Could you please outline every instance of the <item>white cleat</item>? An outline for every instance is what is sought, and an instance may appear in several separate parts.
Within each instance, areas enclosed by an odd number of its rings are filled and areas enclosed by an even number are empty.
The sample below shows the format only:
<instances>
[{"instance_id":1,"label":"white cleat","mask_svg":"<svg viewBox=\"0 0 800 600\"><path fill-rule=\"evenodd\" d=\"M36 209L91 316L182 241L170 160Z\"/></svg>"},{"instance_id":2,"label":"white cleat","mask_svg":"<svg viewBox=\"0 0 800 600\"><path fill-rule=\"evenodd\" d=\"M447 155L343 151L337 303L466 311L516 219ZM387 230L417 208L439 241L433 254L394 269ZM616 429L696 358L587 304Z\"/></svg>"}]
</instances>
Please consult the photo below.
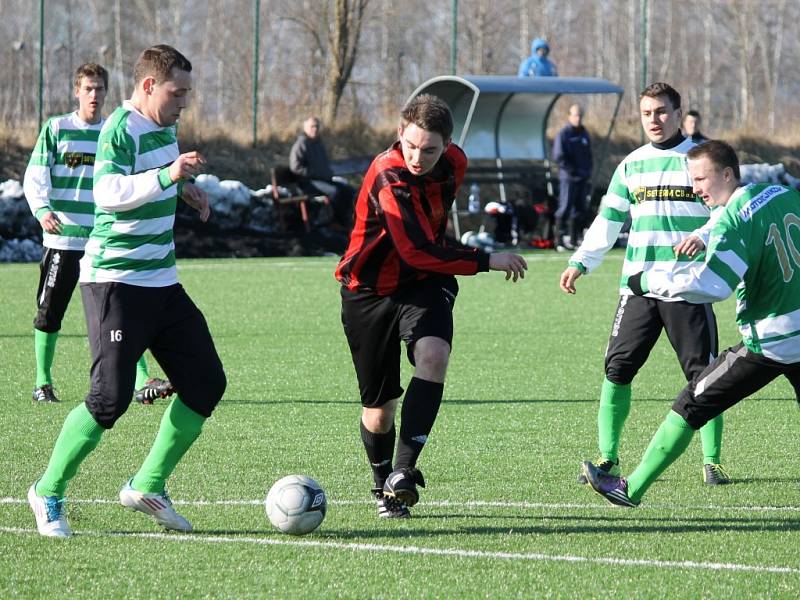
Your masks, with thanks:
<instances>
[{"instance_id":1,"label":"white cleat","mask_svg":"<svg viewBox=\"0 0 800 600\"><path fill-rule=\"evenodd\" d=\"M160 525L166 529L184 532L191 532L193 528L190 522L176 512L166 491L161 494L140 492L131 488L132 478L125 485L121 490L119 495L121 504L129 509L141 512L150 516Z\"/></svg>"},{"instance_id":2,"label":"white cleat","mask_svg":"<svg viewBox=\"0 0 800 600\"><path fill-rule=\"evenodd\" d=\"M73 534L67 522L63 498L60 499L54 496L38 496L35 490L36 482L28 489L28 501L34 513L38 531L40 535L48 537L68 537Z\"/></svg>"}]
</instances>

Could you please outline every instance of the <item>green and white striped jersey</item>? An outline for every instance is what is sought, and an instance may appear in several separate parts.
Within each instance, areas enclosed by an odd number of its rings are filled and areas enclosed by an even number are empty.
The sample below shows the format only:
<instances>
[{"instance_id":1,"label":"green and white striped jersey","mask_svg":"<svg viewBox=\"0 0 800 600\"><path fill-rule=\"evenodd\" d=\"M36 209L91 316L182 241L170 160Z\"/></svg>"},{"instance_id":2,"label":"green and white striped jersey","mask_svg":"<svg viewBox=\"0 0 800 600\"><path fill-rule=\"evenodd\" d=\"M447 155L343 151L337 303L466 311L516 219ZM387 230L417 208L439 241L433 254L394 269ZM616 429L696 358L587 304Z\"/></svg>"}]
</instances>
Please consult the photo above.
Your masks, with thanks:
<instances>
[{"instance_id":1,"label":"green and white striped jersey","mask_svg":"<svg viewBox=\"0 0 800 600\"><path fill-rule=\"evenodd\" d=\"M117 282L146 287L162 287L177 283L173 233L176 206L180 186L171 182L167 168L179 155L175 126L161 127L138 111L128 100L108 117L99 137L94 179L95 223L81 262L80 282Z\"/></svg>"},{"instance_id":2,"label":"green and white striped jersey","mask_svg":"<svg viewBox=\"0 0 800 600\"><path fill-rule=\"evenodd\" d=\"M94 217L94 204L92 192L93 174L98 136L103 123L91 124L82 121L76 112L52 117L43 126L24 175L24 192L32 213L38 220L45 212L53 211L63 225L60 235L43 232L43 245L50 248L66 250L83 250L92 228Z\"/></svg>"},{"instance_id":3,"label":"green and white striped jersey","mask_svg":"<svg viewBox=\"0 0 800 600\"><path fill-rule=\"evenodd\" d=\"M581 263L589 273L601 264L603 257L614 245L629 213L632 220L620 285L620 295L631 295L626 282L630 275L655 268L670 271L687 262L700 260L702 255L690 259L684 255L676 257L672 247L684 238L702 227L708 220L710 212L703 202L692 193L692 186L686 163L686 153L696 144L686 139L670 149L660 149L650 144L640 147L625 158L616 169L597 215L587 232L581 245L570 259L570 263Z\"/></svg>"},{"instance_id":4,"label":"green and white striped jersey","mask_svg":"<svg viewBox=\"0 0 800 600\"><path fill-rule=\"evenodd\" d=\"M720 301L731 295L735 288L737 297L737 322L745 345L749 350L781 363L800 363L800 194L791 188L770 184L753 184L736 190L712 229L707 253L703 262L687 265L685 270L674 272L649 271L646 275L646 287L652 292L667 296L679 296L695 303Z\"/></svg>"}]
</instances>

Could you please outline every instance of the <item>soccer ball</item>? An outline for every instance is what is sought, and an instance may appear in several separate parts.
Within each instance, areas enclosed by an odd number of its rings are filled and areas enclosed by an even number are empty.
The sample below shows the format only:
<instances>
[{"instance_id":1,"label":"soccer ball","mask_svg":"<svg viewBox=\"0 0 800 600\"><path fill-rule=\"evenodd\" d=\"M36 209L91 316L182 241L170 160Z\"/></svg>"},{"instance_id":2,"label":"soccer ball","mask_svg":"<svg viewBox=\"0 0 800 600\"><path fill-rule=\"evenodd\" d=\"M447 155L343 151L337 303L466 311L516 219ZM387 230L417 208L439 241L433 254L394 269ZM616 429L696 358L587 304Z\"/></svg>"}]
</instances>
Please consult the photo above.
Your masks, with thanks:
<instances>
[{"instance_id":1,"label":"soccer ball","mask_svg":"<svg viewBox=\"0 0 800 600\"><path fill-rule=\"evenodd\" d=\"M304 535L316 529L324 519L327 508L327 502L325 494L320 485L312 478L302 475L289 475L277 481L268 492L265 503L266 513L271 523L280 531L293 535Z\"/></svg>"}]
</instances>

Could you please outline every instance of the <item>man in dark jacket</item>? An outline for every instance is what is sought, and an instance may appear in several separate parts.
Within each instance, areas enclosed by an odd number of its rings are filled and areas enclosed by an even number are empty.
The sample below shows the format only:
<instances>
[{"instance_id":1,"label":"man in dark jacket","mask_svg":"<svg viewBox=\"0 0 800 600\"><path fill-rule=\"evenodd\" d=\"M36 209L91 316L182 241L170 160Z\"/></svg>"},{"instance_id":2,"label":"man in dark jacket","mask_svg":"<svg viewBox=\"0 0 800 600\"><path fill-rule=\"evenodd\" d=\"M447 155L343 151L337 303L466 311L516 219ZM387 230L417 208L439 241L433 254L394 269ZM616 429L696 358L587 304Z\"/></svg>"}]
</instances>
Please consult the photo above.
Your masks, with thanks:
<instances>
[{"instance_id":1,"label":"man in dark jacket","mask_svg":"<svg viewBox=\"0 0 800 600\"><path fill-rule=\"evenodd\" d=\"M569 108L568 123L556 136L553 147L553 158L559 169L559 180L560 188L558 209L555 214L555 242L557 248L571 250L577 248L582 231L586 208L586 198L589 192L589 185L592 169L592 157L590 137L586 129L582 124L583 110L580 105L574 104ZM565 230L569 227L569 242L565 237Z\"/></svg>"},{"instance_id":2,"label":"man in dark jacket","mask_svg":"<svg viewBox=\"0 0 800 600\"><path fill-rule=\"evenodd\" d=\"M301 179L300 187L306 194L327 196L332 203L334 223L349 230L352 225L353 203L355 192L353 188L344 182L335 180L328 155L320 136L321 125L319 119L315 117L309 117L303 123L303 133L299 135L291 150L289 159L291 171Z\"/></svg>"}]
</instances>

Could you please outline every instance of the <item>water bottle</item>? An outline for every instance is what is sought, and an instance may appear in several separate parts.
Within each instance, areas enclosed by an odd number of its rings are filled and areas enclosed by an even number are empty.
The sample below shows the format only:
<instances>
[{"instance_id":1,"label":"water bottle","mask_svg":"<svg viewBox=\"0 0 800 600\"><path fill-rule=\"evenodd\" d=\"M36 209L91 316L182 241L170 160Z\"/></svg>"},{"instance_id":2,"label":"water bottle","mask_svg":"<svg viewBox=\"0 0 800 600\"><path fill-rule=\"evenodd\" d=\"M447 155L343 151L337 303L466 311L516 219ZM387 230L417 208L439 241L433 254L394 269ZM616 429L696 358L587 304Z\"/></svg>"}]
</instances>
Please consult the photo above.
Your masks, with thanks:
<instances>
[{"instance_id":1,"label":"water bottle","mask_svg":"<svg viewBox=\"0 0 800 600\"><path fill-rule=\"evenodd\" d=\"M480 196L480 190L478 184L473 182L470 187L470 192L468 200L468 212L471 214L477 214L481 211Z\"/></svg>"}]
</instances>

